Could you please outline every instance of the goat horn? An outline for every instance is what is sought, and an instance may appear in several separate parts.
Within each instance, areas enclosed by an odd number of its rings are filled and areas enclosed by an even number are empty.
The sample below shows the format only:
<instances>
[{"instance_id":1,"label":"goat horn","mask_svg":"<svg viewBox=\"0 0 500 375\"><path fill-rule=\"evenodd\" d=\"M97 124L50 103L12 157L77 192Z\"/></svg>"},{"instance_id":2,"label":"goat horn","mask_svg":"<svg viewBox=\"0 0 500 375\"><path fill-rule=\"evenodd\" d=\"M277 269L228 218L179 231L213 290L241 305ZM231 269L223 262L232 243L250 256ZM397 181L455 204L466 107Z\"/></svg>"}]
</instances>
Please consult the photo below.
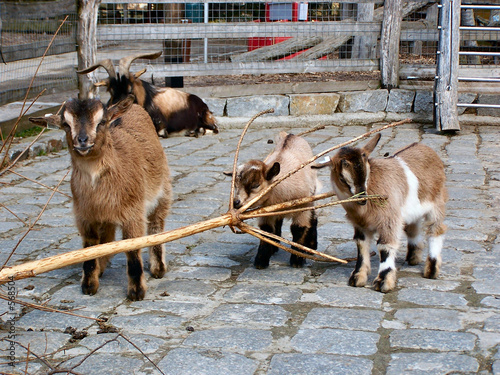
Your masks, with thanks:
<instances>
[{"instance_id":1,"label":"goat horn","mask_svg":"<svg viewBox=\"0 0 500 375\"><path fill-rule=\"evenodd\" d=\"M147 68L143 68L142 70L136 73L134 73L135 78L139 78L142 75L147 71Z\"/></svg>"},{"instance_id":2,"label":"goat horn","mask_svg":"<svg viewBox=\"0 0 500 375\"><path fill-rule=\"evenodd\" d=\"M109 79L106 79L95 83L94 84L95 87L108 86L109 86Z\"/></svg>"},{"instance_id":3,"label":"goat horn","mask_svg":"<svg viewBox=\"0 0 500 375\"><path fill-rule=\"evenodd\" d=\"M140 58L145 59L150 59L150 60L158 58L162 53L162 51L159 51L154 53L140 54L128 56L121 59L120 58L119 65L119 74L122 75L128 76L130 67L133 61Z\"/></svg>"},{"instance_id":4,"label":"goat horn","mask_svg":"<svg viewBox=\"0 0 500 375\"><path fill-rule=\"evenodd\" d=\"M79 74L86 74L91 72L95 70L99 67L103 67L107 72L110 78L116 78L116 74L115 69L110 59L104 59L106 60L102 60L95 64L85 69L76 72Z\"/></svg>"}]
</instances>

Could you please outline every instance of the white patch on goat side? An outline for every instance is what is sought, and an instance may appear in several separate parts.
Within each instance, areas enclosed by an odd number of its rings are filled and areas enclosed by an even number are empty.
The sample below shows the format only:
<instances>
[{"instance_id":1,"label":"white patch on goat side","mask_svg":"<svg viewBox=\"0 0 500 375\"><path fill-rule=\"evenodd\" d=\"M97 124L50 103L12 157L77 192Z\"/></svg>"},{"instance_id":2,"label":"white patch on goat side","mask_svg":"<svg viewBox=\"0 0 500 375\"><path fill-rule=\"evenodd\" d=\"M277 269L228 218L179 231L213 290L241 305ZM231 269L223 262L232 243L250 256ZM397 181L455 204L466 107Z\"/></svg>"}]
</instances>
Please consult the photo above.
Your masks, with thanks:
<instances>
[{"instance_id":1,"label":"white patch on goat side","mask_svg":"<svg viewBox=\"0 0 500 375\"><path fill-rule=\"evenodd\" d=\"M423 217L426 213L430 212L433 206L430 202L422 204L418 197L419 181L415 175L408 166L401 158L395 157L402 167L405 173L408 185L408 191L402 211L402 215L403 219L406 223L413 223Z\"/></svg>"},{"instance_id":2,"label":"white patch on goat side","mask_svg":"<svg viewBox=\"0 0 500 375\"><path fill-rule=\"evenodd\" d=\"M159 200L163 195L163 183L158 189L154 196L150 199L146 199L145 204L145 209L146 215L147 215L151 214L158 205Z\"/></svg>"},{"instance_id":3,"label":"white patch on goat side","mask_svg":"<svg viewBox=\"0 0 500 375\"><path fill-rule=\"evenodd\" d=\"M444 241L444 235L440 235L438 236L429 238L429 254L430 258L435 259L439 257L440 256Z\"/></svg>"}]
</instances>

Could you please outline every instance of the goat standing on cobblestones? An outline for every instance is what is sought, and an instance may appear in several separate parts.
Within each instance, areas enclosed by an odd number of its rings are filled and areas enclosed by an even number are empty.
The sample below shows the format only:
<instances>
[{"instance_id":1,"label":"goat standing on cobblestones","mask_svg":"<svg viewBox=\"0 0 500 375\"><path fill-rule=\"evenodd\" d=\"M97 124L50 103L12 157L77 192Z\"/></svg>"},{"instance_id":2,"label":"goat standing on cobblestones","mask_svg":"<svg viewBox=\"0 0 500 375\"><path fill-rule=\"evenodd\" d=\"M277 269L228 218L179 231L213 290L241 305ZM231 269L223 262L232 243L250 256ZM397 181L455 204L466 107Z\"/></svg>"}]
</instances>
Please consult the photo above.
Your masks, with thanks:
<instances>
[{"instance_id":1,"label":"goat standing on cobblestones","mask_svg":"<svg viewBox=\"0 0 500 375\"><path fill-rule=\"evenodd\" d=\"M154 59L160 56L162 52L133 55L122 58L119 62L119 71L117 76L111 61L107 59L78 72L80 74L90 73L99 67L105 68L108 73L109 77L103 81L96 83L96 86L106 86L111 96L108 105L116 103L130 94L135 95L136 102L144 108L150 115L158 134L163 137L167 137L172 133L184 131L186 136L197 136L205 134L207 128L215 133L219 132L214 116L202 99L195 95L167 87L163 88L158 88L138 78L144 73L146 69L134 74L129 71L133 61L137 59Z\"/></svg>"},{"instance_id":2,"label":"goat standing on cobblestones","mask_svg":"<svg viewBox=\"0 0 500 375\"><path fill-rule=\"evenodd\" d=\"M83 240L83 246L87 247L114 241L116 227L121 226L124 239L145 236L146 226L148 234L153 234L163 231L165 218L170 208L171 185L167 160L149 116L140 106L134 104L131 96L113 106L107 107L95 99L81 101L73 99L66 102L60 115L53 115L47 118L30 118L33 123L55 125L65 130L73 168L71 183L76 223ZM129 300L143 300L147 288L143 268L141 250L127 252L128 296ZM83 293L93 295L98 291L99 279L105 268L110 257L104 257L84 262L81 286ZM150 247L150 270L153 277L161 279L166 271L163 245Z\"/></svg>"},{"instance_id":3,"label":"goat standing on cobblestones","mask_svg":"<svg viewBox=\"0 0 500 375\"><path fill-rule=\"evenodd\" d=\"M382 159L368 159L380 138L380 134L376 134L363 148L344 147L326 163L316 165L316 167L331 166L331 183L339 199L347 199L354 195L382 195L388 197L386 202L368 201L343 204L347 217L354 227L354 239L357 245L358 255L356 266L349 279L349 285L359 287L365 286L370 270L370 243L375 234L380 235L377 242L380 258L380 265L378 275L374 282L375 289L385 293L392 290L396 283L396 272L395 257L400 244L400 235L404 229L408 238L407 262L412 266L421 262L423 245L420 233L423 225L428 225L429 245L429 253L425 266L423 275L427 278L434 278L438 276L441 263L441 253L446 227L443 223L446 203L448 197L445 182L444 166L438 155L430 147L416 143L403 148L390 157Z\"/></svg>"},{"instance_id":4,"label":"goat standing on cobblestones","mask_svg":"<svg viewBox=\"0 0 500 375\"><path fill-rule=\"evenodd\" d=\"M293 170L314 156L308 143L302 138L294 135L281 132L278 137L274 151L263 161L251 160L237 168L235 183L235 195L233 204L235 208L239 208L269 186L273 181ZM313 196L320 187L316 172L310 166L306 166L277 185L251 207L272 205L296 199ZM292 219L291 230L293 237L293 241L312 249L317 249L317 220L315 212L311 210L292 214L286 216ZM256 268L263 269L268 267L270 258L279 248L261 240L254 263ZM285 215L259 217L259 226L261 230L280 236L283 222ZM302 267L305 258L292 254L290 258L290 265L294 267ZM225 175L231 176L233 172L224 172ZM314 205L311 203L306 206Z\"/></svg>"}]
</instances>

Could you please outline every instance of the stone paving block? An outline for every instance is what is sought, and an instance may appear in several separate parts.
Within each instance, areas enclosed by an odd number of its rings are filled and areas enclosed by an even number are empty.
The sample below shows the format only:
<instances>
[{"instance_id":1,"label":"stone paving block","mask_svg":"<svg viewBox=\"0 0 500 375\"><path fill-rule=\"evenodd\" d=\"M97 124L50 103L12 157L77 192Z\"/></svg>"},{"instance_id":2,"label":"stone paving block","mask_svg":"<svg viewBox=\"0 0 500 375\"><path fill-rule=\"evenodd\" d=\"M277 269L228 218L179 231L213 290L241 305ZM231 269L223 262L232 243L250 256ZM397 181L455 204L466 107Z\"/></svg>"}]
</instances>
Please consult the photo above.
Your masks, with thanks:
<instances>
[{"instance_id":1,"label":"stone paving block","mask_svg":"<svg viewBox=\"0 0 500 375\"><path fill-rule=\"evenodd\" d=\"M485 331L489 331L500 332L500 314L495 314L485 320L484 325L484 329Z\"/></svg>"},{"instance_id":2,"label":"stone paving block","mask_svg":"<svg viewBox=\"0 0 500 375\"><path fill-rule=\"evenodd\" d=\"M198 349L176 348L172 350L158 363L158 367L167 375L192 375L196 374L213 375L227 374L238 375L244 375L253 374L258 366L258 362L242 355L223 352L222 351L206 349Z\"/></svg>"},{"instance_id":3,"label":"stone paving block","mask_svg":"<svg viewBox=\"0 0 500 375\"><path fill-rule=\"evenodd\" d=\"M291 313L285 310L283 307L275 305L269 305L247 304L241 303L243 304L236 304L222 305L216 309L210 316L206 318L206 322L219 322L228 325L241 325L245 326L254 325L268 327L266 326L277 327L284 326L287 321L291 317Z\"/></svg>"},{"instance_id":4,"label":"stone paving block","mask_svg":"<svg viewBox=\"0 0 500 375\"><path fill-rule=\"evenodd\" d=\"M394 316L397 320L407 324L411 328L431 329L449 331L457 331L464 328L464 323L460 313L458 311L447 309L425 308L412 308L410 309L399 309Z\"/></svg>"},{"instance_id":5,"label":"stone paving block","mask_svg":"<svg viewBox=\"0 0 500 375\"><path fill-rule=\"evenodd\" d=\"M274 113L266 116L274 115L275 116L289 116L289 107L290 99L288 96L280 95L264 95L262 96L252 96L229 98L227 100L226 108L227 116L232 117L251 117L260 112L271 108L274 109Z\"/></svg>"},{"instance_id":6,"label":"stone paving block","mask_svg":"<svg viewBox=\"0 0 500 375\"><path fill-rule=\"evenodd\" d=\"M305 277L310 275L310 270L308 269L284 268L280 266L274 266L272 265L268 268L263 270L252 268L248 268L238 277L238 281L247 282L262 282L292 284L303 284Z\"/></svg>"},{"instance_id":7,"label":"stone paving block","mask_svg":"<svg viewBox=\"0 0 500 375\"><path fill-rule=\"evenodd\" d=\"M213 350L219 350L243 353L247 351L251 351L255 352L268 350L272 342L272 335L271 331L258 329L236 328L220 328L193 332L184 340L183 345L186 346L207 348Z\"/></svg>"},{"instance_id":8,"label":"stone paving block","mask_svg":"<svg viewBox=\"0 0 500 375\"><path fill-rule=\"evenodd\" d=\"M134 315L148 313L153 313L157 315L161 315L167 313L190 319L208 313L213 307L213 303L207 302L203 303L199 302L189 302L172 300L163 300L167 297L160 297L159 299L138 301L128 304L124 304L118 307L117 310L121 315Z\"/></svg>"},{"instance_id":9,"label":"stone paving block","mask_svg":"<svg viewBox=\"0 0 500 375\"><path fill-rule=\"evenodd\" d=\"M181 258L181 260L188 266L194 267L197 266L223 267L227 268L239 265L240 263L232 260L226 257L218 256L201 256L203 255L197 256L188 255Z\"/></svg>"},{"instance_id":10,"label":"stone paving block","mask_svg":"<svg viewBox=\"0 0 500 375\"><path fill-rule=\"evenodd\" d=\"M319 354L335 354L368 356L377 353L377 344L380 337L378 334L369 332L342 330L325 328L323 329L300 329L296 335L291 339L291 344L294 349L302 353Z\"/></svg>"},{"instance_id":11,"label":"stone paving block","mask_svg":"<svg viewBox=\"0 0 500 375\"><path fill-rule=\"evenodd\" d=\"M177 328L187 320L185 318L171 315L165 313L159 314L146 313L144 314L125 316L115 316L108 322L112 325L120 329L124 334L144 334L161 337L165 337L167 328Z\"/></svg>"},{"instance_id":12,"label":"stone paving block","mask_svg":"<svg viewBox=\"0 0 500 375\"><path fill-rule=\"evenodd\" d=\"M142 334L126 336L131 341L129 342L121 337L117 337L117 333L104 333L85 337L78 344L91 350L94 350L107 342L116 338L116 340L108 343L100 348L98 352L101 353L112 353L116 354L123 353L135 353L139 354L139 350L130 343L131 342L141 349L145 354L152 354L158 351L158 350L166 341L157 337L153 337L149 335L140 335Z\"/></svg>"},{"instance_id":13,"label":"stone paving block","mask_svg":"<svg viewBox=\"0 0 500 375\"><path fill-rule=\"evenodd\" d=\"M386 374L389 375L411 375L416 374L443 375L453 373L475 373L478 369L479 365L476 359L470 356L456 353L399 353L391 355L391 359Z\"/></svg>"},{"instance_id":14,"label":"stone paving block","mask_svg":"<svg viewBox=\"0 0 500 375\"><path fill-rule=\"evenodd\" d=\"M384 312L375 310L356 310L351 308L347 309L331 308L313 308L308 314L301 327L304 328L333 328L354 330L377 331L385 314Z\"/></svg>"},{"instance_id":15,"label":"stone paving block","mask_svg":"<svg viewBox=\"0 0 500 375\"><path fill-rule=\"evenodd\" d=\"M63 314L56 314L49 312L38 310L33 310L20 318L16 323L16 328L27 330L32 329L33 331L46 330L52 330L56 332L64 332L67 327L71 327L80 330L87 329L96 322L92 319L90 319ZM81 311L77 314L93 318L97 318L98 314L94 312ZM41 326L40 322L44 322Z\"/></svg>"},{"instance_id":16,"label":"stone paving block","mask_svg":"<svg viewBox=\"0 0 500 375\"><path fill-rule=\"evenodd\" d=\"M456 281L443 280L437 279L428 279L421 277L400 277L398 280L398 287L408 287L418 289L423 289L441 291L452 291L461 285Z\"/></svg>"},{"instance_id":17,"label":"stone paving block","mask_svg":"<svg viewBox=\"0 0 500 375\"><path fill-rule=\"evenodd\" d=\"M302 294L301 289L293 287L278 285L241 284L233 287L227 292L225 293L224 298L226 301L237 302L251 302L265 304L288 304L297 302L300 298Z\"/></svg>"},{"instance_id":18,"label":"stone paving block","mask_svg":"<svg viewBox=\"0 0 500 375\"><path fill-rule=\"evenodd\" d=\"M493 307L499 309L500 309L500 299L495 296L488 296L481 300L481 304L489 307Z\"/></svg>"},{"instance_id":19,"label":"stone paving block","mask_svg":"<svg viewBox=\"0 0 500 375\"><path fill-rule=\"evenodd\" d=\"M432 330L426 330L410 329L408 330L396 330L391 333L390 338L391 347L396 348L404 348L424 350L453 351L473 351L477 337L474 335L469 333L457 332L451 332Z\"/></svg>"},{"instance_id":20,"label":"stone paving block","mask_svg":"<svg viewBox=\"0 0 500 375\"><path fill-rule=\"evenodd\" d=\"M320 289L315 295L317 298L319 303L339 307L356 307L379 308L382 306L383 294L367 288L343 287L335 287L329 287Z\"/></svg>"},{"instance_id":21,"label":"stone paving block","mask_svg":"<svg viewBox=\"0 0 500 375\"><path fill-rule=\"evenodd\" d=\"M347 92L340 92L340 99L338 107L341 112L347 112L349 113L361 111L370 112L375 112L384 111L387 105L388 95L388 91L384 89L380 89L378 90L357 91Z\"/></svg>"},{"instance_id":22,"label":"stone paving block","mask_svg":"<svg viewBox=\"0 0 500 375\"><path fill-rule=\"evenodd\" d=\"M203 280L222 281L228 279L231 275L231 270L218 267L178 267L173 269L166 273L164 277L171 280L174 279L192 279Z\"/></svg>"},{"instance_id":23,"label":"stone paving block","mask_svg":"<svg viewBox=\"0 0 500 375\"><path fill-rule=\"evenodd\" d=\"M123 355L119 355L115 353L111 354L101 354L97 353L87 358L83 363L74 369L74 371L84 374L108 374L113 375L134 374L138 374L146 359L133 358ZM61 366L66 368L74 366L83 359L83 356L77 356L61 364Z\"/></svg>"},{"instance_id":24,"label":"stone paving block","mask_svg":"<svg viewBox=\"0 0 500 375\"><path fill-rule=\"evenodd\" d=\"M216 292L217 288L212 284L207 281L195 280L161 280L155 285L153 284L148 292L151 297L159 297L160 294L165 293L173 297L208 297L212 295Z\"/></svg>"},{"instance_id":25,"label":"stone paving block","mask_svg":"<svg viewBox=\"0 0 500 375\"><path fill-rule=\"evenodd\" d=\"M277 354L273 356L267 375L289 375L291 374L298 375L371 375L373 365L372 361L364 358L330 355L293 354Z\"/></svg>"},{"instance_id":26,"label":"stone paving block","mask_svg":"<svg viewBox=\"0 0 500 375\"><path fill-rule=\"evenodd\" d=\"M290 95L290 116L315 115L329 115L334 114L340 99L340 95L335 93L324 93L320 94L296 94Z\"/></svg>"},{"instance_id":27,"label":"stone paving block","mask_svg":"<svg viewBox=\"0 0 500 375\"><path fill-rule=\"evenodd\" d=\"M467 301L463 295L456 293L446 292L408 288L399 291L398 298L403 301L414 303L419 305L440 306L452 307L463 306L467 306Z\"/></svg>"}]
</instances>

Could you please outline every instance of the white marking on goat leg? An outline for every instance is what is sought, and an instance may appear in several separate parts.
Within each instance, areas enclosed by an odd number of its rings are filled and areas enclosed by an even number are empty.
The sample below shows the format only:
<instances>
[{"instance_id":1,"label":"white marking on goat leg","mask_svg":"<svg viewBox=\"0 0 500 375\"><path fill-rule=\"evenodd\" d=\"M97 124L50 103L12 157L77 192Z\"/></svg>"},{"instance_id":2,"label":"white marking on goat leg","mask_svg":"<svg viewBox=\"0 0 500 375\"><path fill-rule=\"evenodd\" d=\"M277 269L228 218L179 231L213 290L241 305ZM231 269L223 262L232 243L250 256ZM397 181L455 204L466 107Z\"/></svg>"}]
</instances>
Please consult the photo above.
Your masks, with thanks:
<instances>
[{"instance_id":1,"label":"white marking on goat leg","mask_svg":"<svg viewBox=\"0 0 500 375\"><path fill-rule=\"evenodd\" d=\"M433 259L437 259L440 256L444 241L444 235L440 235L438 236L429 238L429 257Z\"/></svg>"}]
</instances>

